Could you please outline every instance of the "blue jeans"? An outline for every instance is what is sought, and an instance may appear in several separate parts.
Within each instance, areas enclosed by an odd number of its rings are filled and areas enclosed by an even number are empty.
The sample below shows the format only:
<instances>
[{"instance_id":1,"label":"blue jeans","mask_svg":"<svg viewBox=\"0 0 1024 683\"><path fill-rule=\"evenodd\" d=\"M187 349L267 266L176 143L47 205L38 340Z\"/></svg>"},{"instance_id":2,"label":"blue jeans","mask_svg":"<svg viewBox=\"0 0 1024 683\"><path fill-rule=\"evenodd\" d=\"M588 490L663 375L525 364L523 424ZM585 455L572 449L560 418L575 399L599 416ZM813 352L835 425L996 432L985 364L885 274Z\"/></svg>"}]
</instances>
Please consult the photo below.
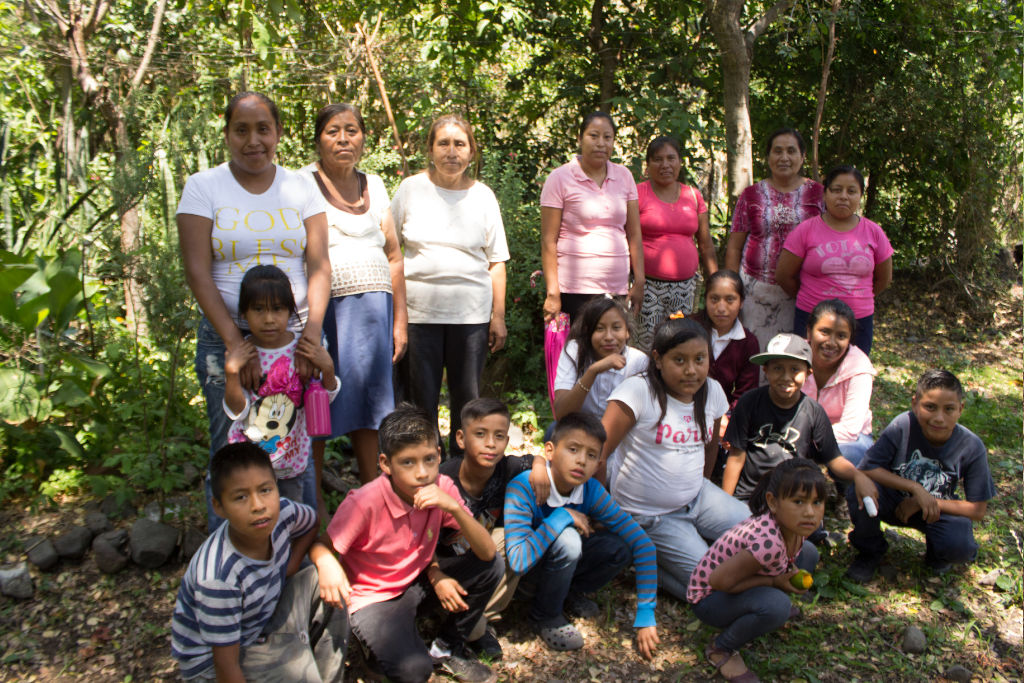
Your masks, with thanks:
<instances>
[{"instance_id":1,"label":"blue jeans","mask_svg":"<svg viewBox=\"0 0 1024 683\"><path fill-rule=\"evenodd\" d=\"M556 627L567 623L563 610L565 599L571 590L578 593L591 593L605 585L633 560L631 551L627 543L616 534L606 531L596 532L583 538L573 526L565 528L545 552L540 561L524 578L525 583L535 582L536 589L529 617L539 627Z\"/></svg>"},{"instance_id":2,"label":"blue jeans","mask_svg":"<svg viewBox=\"0 0 1024 683\"><path fill-rule=\"evenodd\" d=\"M870 435L860 434L854 442L839 443L839 449L842 455L856 467L860 464L867 452L874 442Z\"/></svg>"},{"instance_id":3,"label":"blue jeans","mask_svg":"<svg viewBox=\"0 0 1024 683\"><path fill-rule=\"evenodd\" d=\"M697 495L689 504L667 514L655 516L633 515L634 520L642 527L656 547L659 570L659 585L679 599L685 601L690 574L709 548L708 540L712 542L723 533L751 515L745 503L730 496L705 478Z\"/></svg>"},{"instance_id":4,"label":"blue jeans","mask_svg":"<svg viewBox=\"0 0 1024 683\"><path fill-rule=\"evenodd\" d=\"M792 603L788 593L770 586L760 586L735 594L716 590L693 606L693 610L700 620L712 626L724 629L715 641L717 647L731 651L737 651L758 637L778 628L788 620ZM812 543L805 541L795 563L798 568L812 572L819 559L819 553Z\"/></svg>"},{"instance_id":5,"label":"blue jeans","mask_svg":"<svg viewBox=\"0 0 1024 683\"><path fill-rule=\"evenodd\" d=\"M865 510L859 508L856 493L853 486L848 487L846 495L850 516L855 528L849 535L850 542L861 554L880 559L888 549L888 544L880 527L882 520L889 525L914 528L924 533L926 542L926 562L933 565L956 564L974 561L977 554L978 545L973 535L973 523L969 518L957 515L941 514L936 522L926 523L918 511L905 522L901 521L895 516L895 510L906 496L901 492L878 485L878 516L869 518Z\"/></svg>"},{"instance_id":6,"label":"blue jeans","mask_svg":"<svg viewBox=\"0 0 1024 683\"><path fill-rule=\"evenodd\" d=\"M853 344L861 349L866 355L870 355L873 338L873 314L865 317L856 319L856 333L853 340ZM794 313L793 333L804 339L808 336L807 324L810 316L810 312L804 311L795 306Z\"/></svg>"}]
</instances>

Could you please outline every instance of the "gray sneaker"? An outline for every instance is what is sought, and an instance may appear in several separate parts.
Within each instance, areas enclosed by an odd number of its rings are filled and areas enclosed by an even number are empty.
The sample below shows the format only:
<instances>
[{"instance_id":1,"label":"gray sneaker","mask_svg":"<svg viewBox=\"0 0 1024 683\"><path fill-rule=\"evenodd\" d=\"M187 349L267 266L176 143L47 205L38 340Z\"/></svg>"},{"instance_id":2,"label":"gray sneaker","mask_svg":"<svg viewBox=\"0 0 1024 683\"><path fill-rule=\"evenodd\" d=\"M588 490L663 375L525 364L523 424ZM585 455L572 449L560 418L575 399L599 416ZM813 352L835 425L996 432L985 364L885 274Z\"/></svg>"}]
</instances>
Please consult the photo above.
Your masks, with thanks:
<instances>
[{"instance_id":1,"label":"gray sneaker","mask_svg":"<svg viewBox=\"0 0 1024 683\"><path fill-rule=\"evenodd\" d=\"M583 647L584 643L584 639L577 629L570 622L560 626L538 627L537 631L544 642L552 649L558 651L570 651L577 650Z\"/></svg>"}]
</instances>

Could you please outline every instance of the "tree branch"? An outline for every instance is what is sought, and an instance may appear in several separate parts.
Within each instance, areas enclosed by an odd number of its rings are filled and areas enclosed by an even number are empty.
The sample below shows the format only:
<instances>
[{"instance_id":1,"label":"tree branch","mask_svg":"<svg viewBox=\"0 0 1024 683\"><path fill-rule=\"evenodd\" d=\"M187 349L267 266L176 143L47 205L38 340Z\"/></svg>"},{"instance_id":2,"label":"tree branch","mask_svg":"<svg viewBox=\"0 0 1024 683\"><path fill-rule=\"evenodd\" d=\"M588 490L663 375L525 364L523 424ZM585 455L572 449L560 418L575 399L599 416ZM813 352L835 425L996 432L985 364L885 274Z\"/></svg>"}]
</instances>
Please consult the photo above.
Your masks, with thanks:
<instances>
[{"instance_id":1,"label":"tree branch","mask_svg":"<svg viewBox=\"0 0 1024 683\"><path fill-rule=\"evenodd\" d=\"M787 10L793 4L794 0L779 0L748 26L746 33L748 44L752 43L777 19L778 15Z\"/></svg>"},{"instance_id":2,"label":"tree branch","mask_svg":"<svg viewBox=\"0 0 1024 683\"><path fill-rule=\"evenodd\" d=\"M93 35L109 9L110 5L110 0L96 0L90 10L88 19L84 24L82 29L83 37L87 39Z\"/></svg>"},{"instance_id":3,"label":"tree branch","mask_svg":"<svg viewBox=\"0 0 1024 683\"><path fill-rule=\"evenodd\" d=\"M166 0L158 0L152 25L142 59L133 77L129 93L139 86L147 70L157 43L162 25L162 21L166 6Z\"/></svg>"}]
</instances>

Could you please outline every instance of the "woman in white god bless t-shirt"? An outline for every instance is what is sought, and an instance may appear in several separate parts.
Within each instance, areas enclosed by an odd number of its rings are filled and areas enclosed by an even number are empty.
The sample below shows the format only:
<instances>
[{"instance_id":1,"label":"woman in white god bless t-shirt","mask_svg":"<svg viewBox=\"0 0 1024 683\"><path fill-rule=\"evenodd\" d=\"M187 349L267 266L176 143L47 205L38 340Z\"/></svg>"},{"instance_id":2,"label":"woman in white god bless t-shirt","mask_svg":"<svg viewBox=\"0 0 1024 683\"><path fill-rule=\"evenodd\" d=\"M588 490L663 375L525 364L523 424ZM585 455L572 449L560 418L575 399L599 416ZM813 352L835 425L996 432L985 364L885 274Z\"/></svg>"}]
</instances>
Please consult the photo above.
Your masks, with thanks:
<instances>
[{"instance_id":1,"label":"woman in white god bless t-shirt","mask_svg":"<svg viewBox=\"0 0 1024 683\"><path fill-rule=\"evenodd\" d=\"M224 112L224 136L231 160L188 177L177 211L177 225L186 278L203 314L197 335L196 372L207 403L211 456L226 443L230 422L223 408L225 351L242 343L244 334L237 312L239 286L246 271L256 265L276 265L289 276L299 315L288 324L291 330L320 344L323 318L329 296L329 269L324 201L314 185L303 177L274 163L274 155L283 130L276 104L263 94L248 92L234 96ZM261 372L255 358L242 373L242 384L255 392ZM313 369L305 359L296 357L296 369L307 378ZM211 532L221 521L212 511L207 480L209 524ZM307 468L308 475L315 478L314 468Z\"/></svg>"}]
</instances>

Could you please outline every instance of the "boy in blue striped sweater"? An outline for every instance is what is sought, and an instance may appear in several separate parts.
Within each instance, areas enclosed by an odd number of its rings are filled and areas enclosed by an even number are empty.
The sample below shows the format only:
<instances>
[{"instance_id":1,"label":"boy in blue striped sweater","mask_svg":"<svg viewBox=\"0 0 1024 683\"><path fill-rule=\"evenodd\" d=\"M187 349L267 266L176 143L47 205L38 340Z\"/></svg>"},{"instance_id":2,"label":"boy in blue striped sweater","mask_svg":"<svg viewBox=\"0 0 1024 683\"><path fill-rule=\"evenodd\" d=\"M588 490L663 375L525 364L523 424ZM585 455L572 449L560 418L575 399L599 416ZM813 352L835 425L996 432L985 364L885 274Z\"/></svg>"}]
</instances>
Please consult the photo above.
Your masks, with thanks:
<instances>
[{"instance_id":1,"label":"boy in blue striped sweater","mask_svg":"<svg viewBox=\"0 0 1024 683\"><path fill-rule=\"evenodd\" d=\"M649 660L659 642L655 621L657 574L655 548L643 530L613 500L601 484L592 478L598 467L606 434L598 418L585 413L570 413L557 422L551 441L544 445L551 490L543 504L538 503L527 472L518 475L507 486L504 509L506 553L511 569L518 574L530 573L527 582L535 578L536 590L529 616L534 627L550 648L563 651L579 649L583 644L582 634L566 619L562 609L579 617L597 616L598 606L586 596L607 583L632 560L636 563L638 601L634 626L637 630L637 650Z\"/></svg>"}]
</instances>

